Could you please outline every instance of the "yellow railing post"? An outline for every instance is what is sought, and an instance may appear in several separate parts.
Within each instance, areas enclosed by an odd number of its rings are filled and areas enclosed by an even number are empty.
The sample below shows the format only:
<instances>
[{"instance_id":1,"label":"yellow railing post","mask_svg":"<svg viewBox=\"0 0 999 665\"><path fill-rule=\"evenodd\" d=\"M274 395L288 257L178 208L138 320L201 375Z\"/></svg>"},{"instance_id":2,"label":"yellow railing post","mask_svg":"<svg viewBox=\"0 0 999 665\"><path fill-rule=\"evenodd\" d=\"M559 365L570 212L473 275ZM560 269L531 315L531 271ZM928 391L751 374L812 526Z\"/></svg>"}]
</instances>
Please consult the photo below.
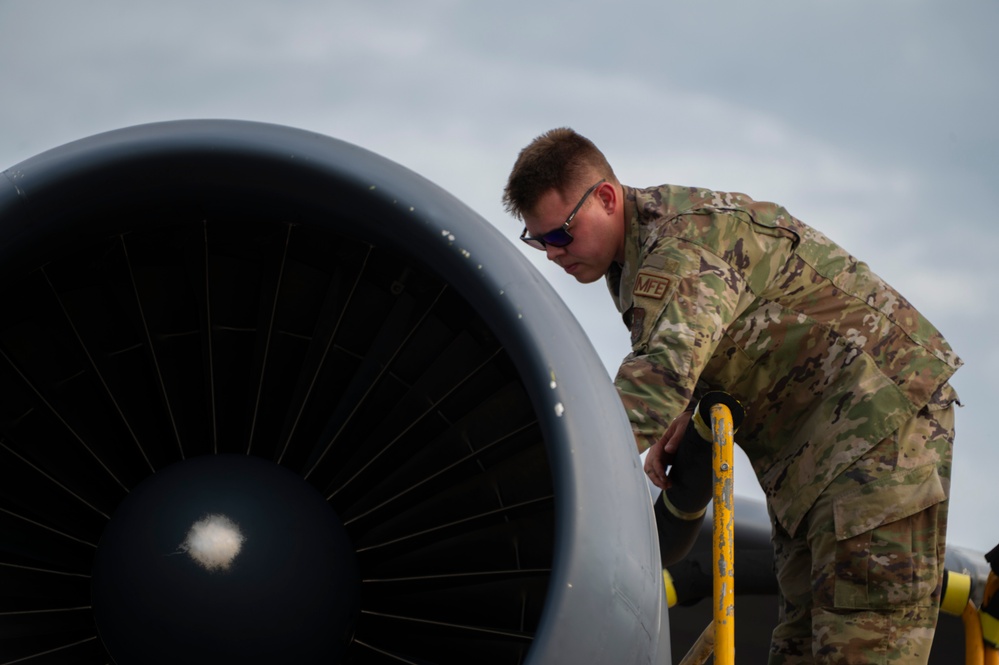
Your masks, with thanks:
<instances>
[{"instance_id":1,"label":"yellow railing post","mask_svg":"<svg viewBox=\"0 0 999 665\"><path fill-rule=\"evenodd\" d=\"M733 465L734 429L731 411L726 405L720 403L712 406L710 412L713 437L713 464L714 486L713 513L713 545L712 550L714 599L714 641L715 663L719 665L735 665L734 624L734 486Z\"/></svg>"},{"instance_id":2,"label":"yellow railing post","mask_svg":"<svg viewBox=\"0 0 999 665\"><path fill-rule=\"evenodd\" d=\"M969 600L964 611L961 616L965 631L965 665L981 665L984 661L985 656L983 639L978 610L975 606L973 601Z\"/></svg>"},{"instance_id":3,"label":"yellow railing post","mask_svg":"<svg viewBox=\"0 0 999 665\"><path fill-rule=\"evenodd\" d=\"M991 558L996 552L996 547L986 558L990 562L991 569L987 578L982 600L979 610L979 619L983 640L983 661L985 665L999 665L999 651L996 647L999 642L999 621L996 617L995 607L999 600L999 574L997 574L995 560Z\"/></svg>"}]
</instances>

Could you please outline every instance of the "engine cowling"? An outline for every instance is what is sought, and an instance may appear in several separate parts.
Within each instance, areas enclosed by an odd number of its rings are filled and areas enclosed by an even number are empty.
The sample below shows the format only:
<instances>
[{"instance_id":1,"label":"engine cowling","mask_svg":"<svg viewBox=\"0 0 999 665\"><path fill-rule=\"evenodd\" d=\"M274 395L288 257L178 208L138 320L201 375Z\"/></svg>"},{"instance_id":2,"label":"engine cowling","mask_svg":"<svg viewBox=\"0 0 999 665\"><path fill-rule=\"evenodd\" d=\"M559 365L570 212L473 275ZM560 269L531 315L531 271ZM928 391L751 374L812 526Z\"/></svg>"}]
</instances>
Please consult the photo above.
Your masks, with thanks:
<instances>
[{"instance_id":1,"label":"engine cowling","mask_svg":"<svg viewBox=\"0 0 999 665\"><path fill-rule=\"evenodd\" d=\"M356 146L300 130L248 122L184 121L127 128L71 143L13 166L0 181L0 556L0 650L5 662L143 662L207 662L224 653L233 662L275 662L426 663L668 663L668 630L652 511L625 415L593 348L556 294L507 240L470 209L424 178ZM204 566L191 552L206 546L232 554L227 565ZM223 517L206 541L192 540L195 526L213 515Z\"/></svg>"}]
</instances>

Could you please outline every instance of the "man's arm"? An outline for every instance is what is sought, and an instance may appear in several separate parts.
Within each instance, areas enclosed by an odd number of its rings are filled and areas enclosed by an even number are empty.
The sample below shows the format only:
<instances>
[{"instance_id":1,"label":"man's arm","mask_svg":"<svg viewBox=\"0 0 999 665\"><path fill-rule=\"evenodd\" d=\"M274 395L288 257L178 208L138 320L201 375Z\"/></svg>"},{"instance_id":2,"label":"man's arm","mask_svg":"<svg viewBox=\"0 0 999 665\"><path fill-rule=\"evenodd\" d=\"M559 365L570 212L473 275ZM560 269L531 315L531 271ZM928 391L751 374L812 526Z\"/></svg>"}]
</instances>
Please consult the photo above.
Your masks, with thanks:
<instances>
[{"instance_id":1,"label":"man's arm","mask_svg":"<svg viewBox=\"0 0 999 665\"><path fill-rule=\"evenodd\" d=\"M632 352L621 365L615 383L629 419L640 451L658 444L673 418L684 410L692 399L697 381L714 354L728 326L754 302L755 298L743 275L744 265L734 266L722 255L724 248L715 248L681 237L660 237L653 253L645 257L645 265L665 264L674 267L674 272L666 273L640 267L633 297L632 334ZM726 225L728 242L739 246L736 230L748 230L750 224L737 220L728 220ZM670 286L658 292L644 287L641 279L644 274ZM715 214L710 216L696 215L691 217L726 218L730 215Z\"/></svg>"}]
</instances>

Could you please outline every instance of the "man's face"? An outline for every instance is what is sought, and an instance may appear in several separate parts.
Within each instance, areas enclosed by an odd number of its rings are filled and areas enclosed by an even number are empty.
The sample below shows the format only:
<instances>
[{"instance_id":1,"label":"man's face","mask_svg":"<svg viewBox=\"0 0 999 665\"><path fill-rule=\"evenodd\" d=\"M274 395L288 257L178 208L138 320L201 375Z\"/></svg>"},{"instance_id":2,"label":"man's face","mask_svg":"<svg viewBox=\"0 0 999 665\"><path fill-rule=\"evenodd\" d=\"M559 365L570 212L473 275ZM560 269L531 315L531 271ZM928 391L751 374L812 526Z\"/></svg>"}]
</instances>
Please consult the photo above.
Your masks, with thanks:
<instances>
[{"instance_id":1,"label":"man's face","mask_svg":"<svg viewBox=\"0 0 999 665\"><path fill-rule=\"evenodd\" d=\"M523 215L528 235L537 239L552 231L561 228L574 208L585 194L580 206L567 229L573 241L561 248L548 244L544 249L549 260L553 261L581 283L589 283L598 280L606 273L613 261L621 259L623 254L623 225L618 220L619 197L614 185L608 182L603 182L587 195L585 190L571 191L565 196L553 189L542 196L532 211Z\"/></svg>"}]
</instances>

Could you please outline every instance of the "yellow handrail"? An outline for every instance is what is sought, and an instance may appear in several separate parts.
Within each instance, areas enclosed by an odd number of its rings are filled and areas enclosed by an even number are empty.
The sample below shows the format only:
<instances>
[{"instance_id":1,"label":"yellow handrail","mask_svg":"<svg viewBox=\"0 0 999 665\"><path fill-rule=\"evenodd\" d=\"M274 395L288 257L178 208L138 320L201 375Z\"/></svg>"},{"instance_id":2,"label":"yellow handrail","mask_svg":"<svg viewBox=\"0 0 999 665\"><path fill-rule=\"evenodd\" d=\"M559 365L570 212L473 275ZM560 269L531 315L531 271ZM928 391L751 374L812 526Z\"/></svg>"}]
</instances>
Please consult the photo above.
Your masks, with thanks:
<instances>
[{"instance_id":1,"label":"yellow handrail","mask_svg":"<svg viewBox=\"0 0 999 665\"><path fill-rule=\"evenodd\" d=\"M710 410L713 439L713 469L714 479L712 560L713 564L714 638L715 664L720 665L735 665L734 618L734 484L733 467L734 429L731 411L726 405L720 403L712 406Z\"/></svg>"},{"instance_id":2,"label":"yellow handrail","mask_svg":"<svg viewBox=\"0 0 999 665\"><path fill-rule=\"evenodd\" d=\"M983 641L983 661L985 665L999 665L999 649L995 648L999 641L999 620L996 619L993 607L995 603L999 602L999 575L995 573L994 562L990 561L993 566L993 570L989 572L983 594L983 599L979 608L978 615Z\"/></svg>"},{"instance_id":3,"label":"yellow handrail","mask_svg":"<svg viewBox=\"0 0 999 665\"><path fill-rule=\"evenodd\" d=\"M984 661L984 645L982 637L982 632L978 610L973 601L969 600L961 616L965 631L965 661L966 665L981 665Z\"/></svg>"},{"instance_id":4,"label":"yellow handrail","mask_svg":"<svg viewBox=\"0 0 999 665\"><path fill-rule=\"evenodd\" d=\"M714 647L714 622L708 624L680 662L679 665L703 665L712 655Z\"/></svg>"}]
</instances>

